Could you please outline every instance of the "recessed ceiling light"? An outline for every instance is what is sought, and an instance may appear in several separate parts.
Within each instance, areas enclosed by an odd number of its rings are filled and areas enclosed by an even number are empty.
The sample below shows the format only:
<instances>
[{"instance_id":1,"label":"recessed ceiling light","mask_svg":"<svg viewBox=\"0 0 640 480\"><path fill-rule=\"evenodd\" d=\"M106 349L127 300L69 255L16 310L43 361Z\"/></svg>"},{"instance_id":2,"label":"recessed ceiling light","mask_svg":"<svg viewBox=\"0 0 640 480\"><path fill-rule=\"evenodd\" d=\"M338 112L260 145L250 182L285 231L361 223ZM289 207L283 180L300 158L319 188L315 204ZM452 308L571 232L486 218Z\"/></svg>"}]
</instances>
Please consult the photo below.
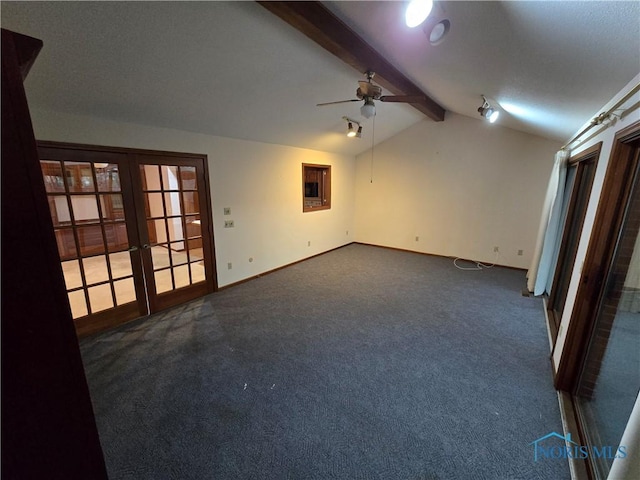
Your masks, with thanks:
<instances>
[{"instance_id":1,"label":"recessed ceiling light","mask_svg":"<svg viewBox=\"0 0 640 480\"><path fill-rule=\"evenodd\" d=\"M450 22L448 19L444 19L434 25L429 34L429 41L433 46L440 44L444 39L450 29Z\"/></svg>"},{"instance_id":2,"label":"recessed ceiling light","mask_svg":"<svg viewBox=\"0 0 640 480\"><path fill-rule=\"evenodd\" d=\"M411 0L405 12L405 19L407 27L413 28L423 23L429 15L433 6L433 0Z\"/></svg>"}]
</instances>

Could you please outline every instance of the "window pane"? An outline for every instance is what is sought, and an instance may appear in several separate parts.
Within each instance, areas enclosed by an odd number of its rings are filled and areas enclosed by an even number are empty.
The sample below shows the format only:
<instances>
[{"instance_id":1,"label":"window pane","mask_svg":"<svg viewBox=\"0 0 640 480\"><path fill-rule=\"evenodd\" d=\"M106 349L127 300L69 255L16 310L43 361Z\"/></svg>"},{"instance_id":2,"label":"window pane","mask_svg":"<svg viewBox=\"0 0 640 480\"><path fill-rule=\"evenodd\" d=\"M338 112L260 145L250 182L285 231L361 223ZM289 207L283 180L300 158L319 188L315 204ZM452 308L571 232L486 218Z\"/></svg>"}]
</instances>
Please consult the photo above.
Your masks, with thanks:
<instances>
[{"instance_id":1,"label":"window pane","mask_svg":"<svg viewBox=\"0 0 640 480\"><path fill-rule=\"evenodd\" d=\"M194 263L190 263L191 272L192 276L192 283L198 283L206 280L204 265L203 267L202 262L196 262Z\"/></svg>"},{"instance_id":2,"label":"window pane","mask_svg":"<svg viewBox=\"0 0 640 480\"><path fill-rule=\"evenodd\" d=\"M122 305L136 300L136 295L134 285L133 278L128 278L114 282L114 287L116 294L116 300L118 305Z\"/></svg>"},{"instance_id":3,"label":"window pane","mask_svg":"<svg viewBox=\"0 0 640 480\"><path fill-rule=\"evenodd\" d=\"M93 192L95 189L93 178L93 173L91 163L85 162L72 162L68 161L64 163L65 174L70 192Z\"/></svg>"},{"instance_id":4,"label":"window pane","mask_svg":"<svg viewBox=\"0 0 640 480\"><path fill-rule=\"evenodd\" d=\"M97 199L95 195L75 195L71 197L71 202L75 224L95 223L99 222L99 215Z\"/></svg>"},{"instance_id":5,"label":"window pane","mask_svg":"<svg viewBox=\"0 0 640 480\"><path fill-rule=\"evenodd\" d=\"M96 176L98 184L98 190L102 192L115 192L120 191L120 180L118 166L114 164L99 163L95 163L94 166L96 172Z\"/></svg>"},{"instance_id":6,"label":"window pane","mask_svg":"<svg viewBox=\"0 0 640 480\"><path fill-rule=\"evenodd\" d=\"M145 207L146 213L147 218L158 217L164 217L164 210L162 197L162 193L145 193L146 203Z\"/></svg>"},{"instance_id":7,"label":"window pane","mask_svg":"<svg viewBox=\"0 0 640 480\"><path fill-rule=\"evenodd\" d=\"M106 258L103 254L99 256L91 257L83 259L83 265L85 273L85 277L87 285L91 285L97 283L109 280Z\"/></svg>"},{"instance_id":8,"label":"window pane","mask_svg":"<svg viewBox=\"0 0 640 480\"><path fill-rule=\"evenodd\" d=\"M161 165L162 172L163 186L163 190L179 190L178 173L178 166Z\"/></svg>"},{"instance_id":9,"label":"window pane","mask_svg":"<svg viewBox=\"0 0 640 480\"><path fill-rule=\"evenodd\" d=\"M203 259L203 249L201 248L190 248L189 253L190 257L190 261L194 262L195 261L202 261Z\"/></svg>"},{"instance_id":10,"label":"window pane","mask_svg":"<svg viewBox=\"0 0 640 480\"><path fill-rule=\"evenodd\" d=\"M82 256L86 256L105 253L102 230L100 226L96 226L78 227L77 230L80 252Z\"/></svg>"},{"instance_id":11,"label":"window pane","mask_svg":"<svg viewBox=\"0 0 640 480\"><path fill-rule=\"evenodd\" d=\"M82 279L78 260L73 260L69 261L62 261L62 267L65 281L66 289L72 289L77 288L82 286Z\"/></svg>"},{"instance_id":12,"label":"window pane","mask_svg":"<svg viewBox=\"0 0 640 480\"><path fill-rule=\"evenodd\" d=\"M132 270L130 254L127 250L123 252L113 253L109 255L109 260L110 260L113 278L120 278L132 275Z\"/></svg>"},{"instance_id":13,"label":"window pane","mask_svg":"<svg viewBox=\"0 0 640 480\"><path fill-rule=\"evenodd\" d=\"M44 160L40 162L45 186L47 192L65 192L64 182L61 163L57 161L50 161Z\"/></svg>"},{"instance_id":14,"label":"window pane","mask_svg":"<svg viewBox=\"0 0 640 480\"><path fill-rule=\"evenodd\" d=\"M165 198L166 216L174 216L181 215L182 211L180 199L180 192L168 192L164 194Z\"/></svg>"},{"instance_id":15,"label":"window pane","mask_svg":"<svg viewBox=\"0 0 640 480\"><path fill-rule=\"evenodd\" d=\"M92 313L105 310L113 307L113 300L110 285L108 284L88 288L89 299L91 307Z\"/></svg>"},{"instance_id":16,"label":"window pane","mask_svg":"<svg viewBox=\"0 0 640 480\"><path fill-rule=\"evenodd\" d=\"M159 245L152 247L152 261L154 270L156 270L170 266L170 253L168 248L166 244L164 245Z\"/></svg>"},{"instance_id":17,"label":"window pane","mask_svg":"<svg viewBox=\"0 0 640 480\"><path fill-rule=\"evenodd\" d=\"M149 239L151 243L163 243L167 241L167 235L166 231L167 227L165 219L159 219L157 220L148 220L147 224Z\"/></svg>"},{"instance_id":18,"label":"window pane","mask_svg":"<svg viewBox=\"0 0 640 480\"><path fill-rule=\"evenodd\" d=\"M187 228L187 232L188 238L200 237L202 234L201 222L200 221L199 216L186 216L185 220Z\"/></svg>"},{"instance_id":19,"label":"window pane","mask_svg":"<svg viewBox=\"0 0 640 480\"><path fill-rule=\"evenodd\" d=\"M55 235L57 244L60 257L63 260L69 259L77 257L77 254L75 240L73 235L73 231L70 227L65 229L55 229Z\"/></svg>"},{"instance_id":20,"label":"window pane","mask_svg":"<svg viewBox=\"0 0 640 480\"><path fill-rule=\"evenodd\" d=\"M126 224L123 222L116 222L118 223L104 225L105 233L109 251L112 252L127 250L129 247Z\"/></svg>"},{"instance_id":21,"label":"window pane","mask_svg":"<svg viewBox=\"0 0 640 480\"><path fill-rule=\"evenodd\" d=\"M175 288L179 288L187 286L190 284L189 275L189 265L184 265L174 268Z\"/></svg>"},{"instance_id":22,"label":"window pane","mask_svg":"<svg viewBox=\"0 0 640 480\"><path fill-rule=\"evenodd\" d=\"M86 302L83 289L78 291L68 293L69 302L71 307L72 315L74 319L82 317L88 314Z\"/></svg>"},{"instance_id":23,"label":"window pane","mask_svg":"<svg viewBox=\"0 0 640 480\"><path fill-rule=\"evenodd\" d=\"M111 194L109 195L100 195L100 199L103 219L108 221L123 220L125 219L124 213L124 209L122 197L120 194Z\"/></svg>"},{"instance_id":24,"label":"window pane","mask_svg":"<svg viewBox=\"0 0 640 480\"><path fill-rule=\"evenodd\" d=\"M191 166L184 167L180 167L181 185L183 190L197 190L196 175L196 168Z\"/></svg>"},{"instance_id":25,"label":"window pane","mask_svg":"<svg viewBox=\"0 0 640 480\"><path fill-rule=\"evenodd\" d=\"M54 227L68 225L72 224L71 223L70 213L66 196L58 195L49 195L48 200L50 211L51 216Z\"/></svg>"},{"instance_id":26,"label":"window pane","mask_svg":"<svg viewBox=\"0 0 640 480\"><path fill-rule=\"evenodd\" d=\"M160 190L161 188L160 178L159 171L159 166L155 165L140 165L140 171L143 181L143 190Z\"/></svg>"},{"instance_id":27,"label":"window pane","mask_svg":"<svg viewBox=\"0 0 640 480\"><path fill-rule=\"evenodd\" d=\"M187 252L184 248L184 242L175 242L170 244L171 248L171 253L173 265L177 265L186 264L188 261Z\"/></svg>"},{"instance_id":28,"label":"window pane","mask_svg":"<svg viewBox=\"0 0 640 480\"><path fill-rule=\"evenodd\" d=\"M168 291L173 290L171 275L171 269L167 269L163 270L154 272L154 276L156 285L156 292L160 293Z\"/></svg>"},{"instance_id":29,"label":"window pane","mask_svg":"<svg viewBox=\"0 0 640 480\"><path fill-rule=\"evenodd\" d=\"M183 192L183 200L184 214L195 214L199 213L199 201L198 192L194 191L195 192Z\"/></svg>"}]
</instances>

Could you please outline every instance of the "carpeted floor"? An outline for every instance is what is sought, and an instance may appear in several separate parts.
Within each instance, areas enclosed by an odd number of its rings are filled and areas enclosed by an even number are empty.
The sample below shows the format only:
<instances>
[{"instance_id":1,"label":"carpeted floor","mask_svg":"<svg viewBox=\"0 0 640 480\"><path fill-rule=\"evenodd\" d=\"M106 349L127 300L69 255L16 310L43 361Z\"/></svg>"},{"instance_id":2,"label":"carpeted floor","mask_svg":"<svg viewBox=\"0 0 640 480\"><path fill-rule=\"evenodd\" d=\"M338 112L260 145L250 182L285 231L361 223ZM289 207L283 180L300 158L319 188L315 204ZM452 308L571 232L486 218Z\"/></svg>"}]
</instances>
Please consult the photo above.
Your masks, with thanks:
<instances>
[{"instance_id":1,"label":"carpeted floor","mask_svg":"<svg viewBox=\"0 0 640 480\"><path fill-rule=\"evenodd\" d=\"M563 433L558 404L552 381L542 300L520 296L525 280L523 272L501 268L479 271L460 271L447 259L360 245L351 245L151 317L84 340L81 346L110 479L123 479L386 479L430 480L457 479L570 479L567 460L534 460L531 442L552 431Z\"/></svg>"}]
</instances>

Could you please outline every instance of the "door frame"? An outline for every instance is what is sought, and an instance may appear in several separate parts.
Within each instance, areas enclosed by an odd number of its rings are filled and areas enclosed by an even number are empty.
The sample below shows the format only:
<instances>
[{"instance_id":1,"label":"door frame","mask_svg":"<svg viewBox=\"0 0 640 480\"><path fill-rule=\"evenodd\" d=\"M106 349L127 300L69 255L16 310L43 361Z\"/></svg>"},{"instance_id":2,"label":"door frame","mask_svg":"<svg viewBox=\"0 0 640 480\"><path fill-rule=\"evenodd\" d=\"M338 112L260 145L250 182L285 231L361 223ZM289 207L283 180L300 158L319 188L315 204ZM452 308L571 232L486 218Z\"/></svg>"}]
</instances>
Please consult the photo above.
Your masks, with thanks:
<instances>
[{"instance_id":1,"label":"door frame","mask_svg":"<svg viewBox=\"0 0 640 480\"><path fill-rule=\"evenodd\" d=\"M564 295L566 301L566 290L562 292L558 291L560 279L565 275L571 276L571 272L566 269L573 269L588 205L603 142L599 142L569 159L569 168L573 167L577 169L571 192L564 225L560 247L551 288L547 301L547 310L550 321L550 327L553 343L557 341L557 334L560 324L562 312L554 308L560 294ZM578 210L579 195L586 190L586 202L582 210ZM568 239L570 235L576 235L578 239L570 250ZM590 164L594 170L587 176L585 170Z\"/></svg>"},{"instance_id":2,"label":"door frame","mask_svg":"<svg viewBox=\"0 0 640 480\"><path fill-rule=\"evenodd\" d=\"M562 355L557 366L554 382L555 388L573 394L577 384L581 368L584 362L590 340L604 295L605 280L613 262L618 237L624 222L625 215L635 178L634 174L640 160L637 151L640 140L640 120L616 133L592 230L573 309L568 327Z\"/></svg>"},{"instance_id":3,"label":"door frame","mask_svg":"<svg viewBox=\"0 0 640 480\"><path fill-rule=\"evenodd\" d=\"M158 158L164 159L168 162L172 160L187 159L202 161L203 169L204 203L207 207L207 212L203 212L207 217L208 221L203 223L202 228L206 230L210 238L210 255L205 257L205 270L211 274L198 290L196 296L193 292L176 294L176 302L161 301L155 302L147 315L170 307L178 303L182 303L194 298L218 291L218 285L215 256L215 240L213 226L211 195L207 155L190 153L161 151L141 149L37 140L37 149L70 150L78 153L79 158L83 152L88 152L86 161L90 161L89 153L126 155L127 171L128 177L125 181L131 188L132 193L130 201L126 206L134 217L126 220L128 225L132 222L137 228L131 231L130 239L140 241L139 234L139 226L146 224L146 218L140 218L136 206L137 202L133 198L141 196L129 178L135 179L139 177L138 171L129 176L129 171L133 168L137 168L139 157ZM81 337L93 334L132 320L144 317L137 314L141 302L146 303L146 298L138 298L138 302L132 302L121 307L113 307L123 309L115 320L113 314L113 308L74 320L77 335ZM140 288L136 281L136 291ZM132 262L134 269L137 262ZM128 196L123 195L123 200Z\"/></svg>"}]
</instances>

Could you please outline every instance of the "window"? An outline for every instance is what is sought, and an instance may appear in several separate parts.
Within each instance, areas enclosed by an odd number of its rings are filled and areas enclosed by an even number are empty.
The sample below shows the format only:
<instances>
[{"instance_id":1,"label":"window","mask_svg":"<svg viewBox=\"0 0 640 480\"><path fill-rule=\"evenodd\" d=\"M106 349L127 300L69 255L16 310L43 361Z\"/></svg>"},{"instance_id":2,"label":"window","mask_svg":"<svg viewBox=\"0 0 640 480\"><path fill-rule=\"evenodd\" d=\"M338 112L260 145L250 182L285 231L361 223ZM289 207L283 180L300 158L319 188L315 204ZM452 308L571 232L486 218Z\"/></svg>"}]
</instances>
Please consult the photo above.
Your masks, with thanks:
<instances>
[{"instance_id":1,"label":"window","mask_svg":"<svg viewBox=\"0 0 640 480\"><path fill-rule=\"evenodd\" d=\"M577 253L578 243L580 238L592 187L602 142L600 142L574 158L570 159L567 174L567 187L565 191L565 197L568 201L566 205L562 241L559 248L553 281L550 287L547 305L550 321L551 332L555 342L566 300L570 281Z\"/></svg>"},{"instance_id":2,"label":"window","mask_svg":"<svg viewBox=\"0 0 640 480\"><path fill-rule=\"evenodd\" d=\"M313 211L327 209L331 209L331 167L327 165L303 164L302 169L303 212Z\"/></svg>"}]
</instances>

